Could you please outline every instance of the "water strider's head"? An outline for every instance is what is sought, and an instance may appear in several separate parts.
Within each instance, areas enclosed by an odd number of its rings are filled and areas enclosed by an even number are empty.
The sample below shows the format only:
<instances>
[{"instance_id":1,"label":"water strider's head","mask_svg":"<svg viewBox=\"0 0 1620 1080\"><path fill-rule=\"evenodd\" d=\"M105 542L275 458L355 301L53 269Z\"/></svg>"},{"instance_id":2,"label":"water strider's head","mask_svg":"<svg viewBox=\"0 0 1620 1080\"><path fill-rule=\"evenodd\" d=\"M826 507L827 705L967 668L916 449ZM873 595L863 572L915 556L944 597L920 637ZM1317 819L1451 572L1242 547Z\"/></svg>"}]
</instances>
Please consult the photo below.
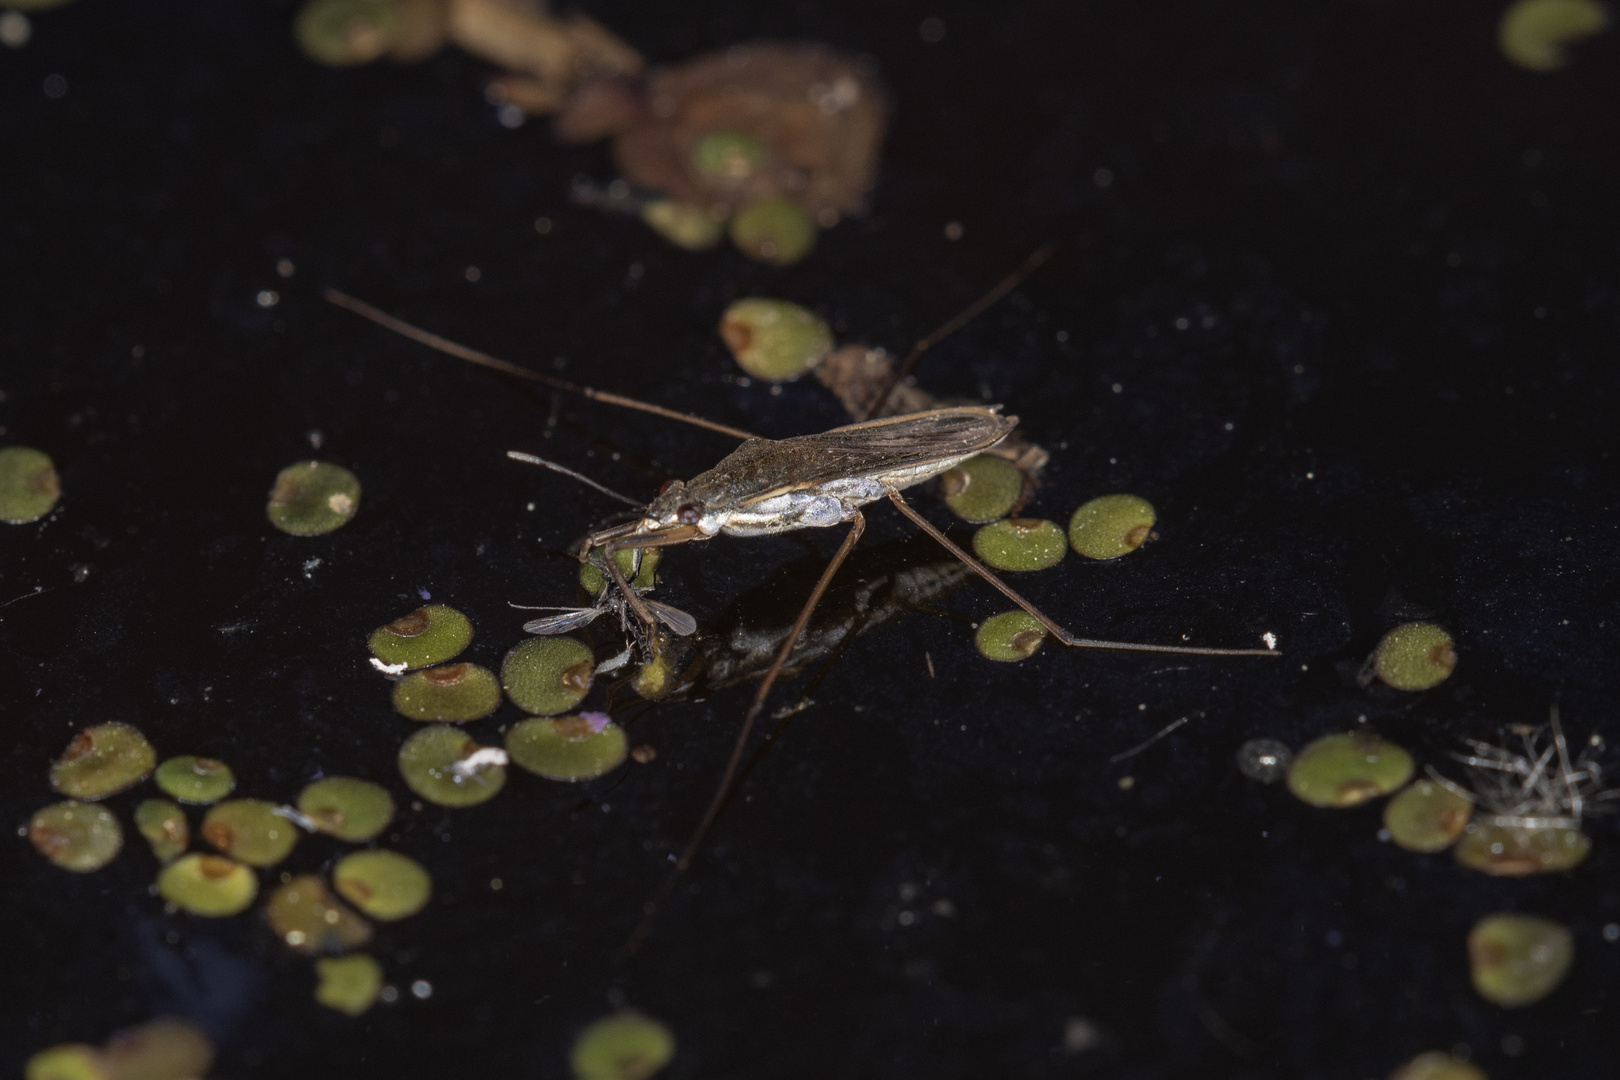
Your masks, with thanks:
<instances>
[{"instance_id":1,"label":"water strider's head","mask_svg":"<svg viewBox=\"0 0 1620 1080\"><path fill-rule=\"evenodd\" d=\"M666 481L644 512L637 531L641 533L662 532L680 527L695 528L705 538L716 536L724 523L723 519L693 486L677 478Z\"/></svg>"}]
</instances>

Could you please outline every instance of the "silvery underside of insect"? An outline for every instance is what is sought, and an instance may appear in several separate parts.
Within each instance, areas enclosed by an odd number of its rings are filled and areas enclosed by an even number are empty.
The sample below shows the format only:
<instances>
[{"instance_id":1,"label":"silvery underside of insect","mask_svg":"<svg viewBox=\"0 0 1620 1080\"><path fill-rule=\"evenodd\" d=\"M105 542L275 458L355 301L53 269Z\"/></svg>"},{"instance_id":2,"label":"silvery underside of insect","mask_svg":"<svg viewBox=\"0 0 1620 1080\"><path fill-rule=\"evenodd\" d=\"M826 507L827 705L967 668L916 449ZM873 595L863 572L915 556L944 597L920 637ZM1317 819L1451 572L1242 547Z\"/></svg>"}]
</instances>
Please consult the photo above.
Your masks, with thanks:
<instances>
[{"instance_id":1,"label":"silvery underside of insect","mask_svg":"<svg viewBox=\"0 0 1620 1080\"><path fill-rule=\"evenodd\" d=\"M1548 725L1515 725L1509 729L1511 738L1501 744L1467 738L1468 753L1452 755L1468 768L1475 799L1498 825L1528 829L1579 828L1585 815L1613 810L1611 801L1620 795L1620 790L1603 787L1602 770L1597 758L1603 746L1602 738L1594 734L1577 755L1572 758L1555 707Z\"/></svg>"}]
</instances>

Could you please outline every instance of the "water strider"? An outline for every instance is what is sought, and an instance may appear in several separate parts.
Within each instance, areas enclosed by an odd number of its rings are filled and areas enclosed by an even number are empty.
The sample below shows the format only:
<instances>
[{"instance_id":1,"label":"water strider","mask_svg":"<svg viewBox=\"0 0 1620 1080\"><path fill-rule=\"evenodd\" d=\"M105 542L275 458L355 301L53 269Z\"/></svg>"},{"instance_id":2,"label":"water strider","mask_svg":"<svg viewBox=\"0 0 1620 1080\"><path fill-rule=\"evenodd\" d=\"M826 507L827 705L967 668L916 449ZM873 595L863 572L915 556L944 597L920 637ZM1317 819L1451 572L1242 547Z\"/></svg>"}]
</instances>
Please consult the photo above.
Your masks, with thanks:
<instances>
[{"instance_id":1,"label":"water strider","mask_svg":"<svg viewBox=\"0 0 1620 1080\"><path fill-rule=\"evenodd\" d=\"M791 651L833 577L865 530L863 507L885 499L975 573L1033 617L1061 644L1073 648L1210 656L1278 656L1269 634L1262 649L1229 649L1122 642L1082 638L1069 633L938 530L907 503L900 491L942 474L1003 441L1017 426L1017 418L1000 414L1000 406L963 406L863 421L816 434L774 440L652 404L578 385L495 358L421 329L336 290L327 289L326 299L411 339L461 359L589 398L687 422L742 439L744 443L712 468L688 481L670 480L633 521L589 535L579 556L585 560L598 548L623 600L649 629L658 619L626 578L613 554L708 540L720 535L752 537L846 524L851 527L809 595L753 697L720 782L701 821L661 888L644 907L644 916L622 952L633 954L650 930L656 912L690 864L730 795L751 731ZM877 400L876 413L922 351L966 320L960 315L920 343ZM976 314L1010 290L1045 254L1041 252L962 315ZM511 456L561 472L632 505L636 502L564 467L529 455Z\"/></svg>"}]
</instances>

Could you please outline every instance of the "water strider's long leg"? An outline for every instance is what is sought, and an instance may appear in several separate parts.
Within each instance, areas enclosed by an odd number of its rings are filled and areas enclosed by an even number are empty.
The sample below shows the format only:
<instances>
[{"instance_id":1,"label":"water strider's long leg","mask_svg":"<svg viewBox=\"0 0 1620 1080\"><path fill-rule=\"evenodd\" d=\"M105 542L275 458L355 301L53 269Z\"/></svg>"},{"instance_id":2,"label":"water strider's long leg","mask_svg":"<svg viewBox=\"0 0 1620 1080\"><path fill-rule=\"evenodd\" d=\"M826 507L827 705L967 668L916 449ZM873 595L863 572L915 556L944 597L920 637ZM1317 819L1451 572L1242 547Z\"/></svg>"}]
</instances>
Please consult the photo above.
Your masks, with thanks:
<instances>
[{"instance_id":1,"label":"water strider's long leg","mask_svg":"<svg viewBox=\"0 0 1620 1080\"><path fill-rule=\"evenodd\" d=\"M1269 649L1231 649L1118 642L1075 637L1036 608L986 567L953 542L909 505L896 489L890 488L887 493L889 498L904 515L986 581L1035 618L1060 642L1068 647L1191 655L1228 656L1281 656L1280 652Z\"/></svg>"},{"instance_id":2,"label":"water strider's long leg","mask_svg":"<svg viewBox=\"0 0 1620 1080\"><path fill-rule=\"evenodd\" d=\"M690 865L729 797L752 728L793 648L840 566L845 561L865 529L865 516L856 510L848 533L816 583L765 675L747 711L721 779L700 823L663 883L644 906L642 918L619 951L619 959L627 959L636 953L651 931L661 905L671 894Z\"/></svg>"}]
</instances>

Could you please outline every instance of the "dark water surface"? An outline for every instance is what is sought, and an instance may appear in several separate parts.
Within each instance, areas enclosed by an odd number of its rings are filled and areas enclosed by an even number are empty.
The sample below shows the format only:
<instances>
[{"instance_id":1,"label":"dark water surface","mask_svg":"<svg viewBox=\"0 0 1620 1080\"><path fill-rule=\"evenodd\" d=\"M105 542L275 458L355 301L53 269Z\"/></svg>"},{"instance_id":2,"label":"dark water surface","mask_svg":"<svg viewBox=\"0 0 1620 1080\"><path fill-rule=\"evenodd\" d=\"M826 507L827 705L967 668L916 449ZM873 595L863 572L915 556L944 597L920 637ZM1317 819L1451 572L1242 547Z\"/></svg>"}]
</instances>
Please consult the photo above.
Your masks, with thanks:
<instances>
[{"instance_id":1,"label":"dark water surface","mask_svg":"<svg viewBox=\"0 0 1620 1080\"><path fill-rule=\"evenodd\" d=\"M113 798L130 844L113 866L82 878L54 869L19 839L7 847L0 1073L15 1075L30 1052L171 1012L192 1017L220 1041L218 1076L564 1076L572 1034L622 1000L667 1021L681 1045L668 1077L1380 1077L1417 1051L1466 1043L1493 1079L1613 1076L1620 987L1620 869L1612 820L1592 820L1595 855L1569 876L1495 880L1379 842L1377 808L1321 812L1239 774L1233 752L1262 734L1294 745L1365 721L1440 766L1460 739L1542 719L1557 700L1572 736L1616 735L1620 521L1613 456L1620 317L1619 34L1595 39L1562 74L1527 75L1496 52L1497 3L1037 3L938 8L904 4L584 4L656 61L757 37L808 36L874 57L896 105L873 215L835 228L792 270L671 249L640 224L568 203L573 177L611 178L606 148L555 146L544 121L505 130L481 95L483 67L453 52L410 68L317 69L294 50L287 3L84 1L35 18L35 41L0 58L0 128L6 143L0 437L52 453L66 494L49 520L0 532L0 599L48 588L0 612L0 806L15 824L51 800L46 766L84 724L129 720L167 754L206 753L231 763L243 795L288 800L318 772L376 778L404 802L392 845L428 865L438 892L424 914L381 929L375 951L395 986L432 985L353 1022L311 1004L312 965L277 944L256 914L220 921L169 915L147 889L157 867L127 821L144 788ZM921 380L932 392L1002 402L1054 456L1031 513L1060 520L1091 495L1130 490L1159 507L1161 540L1115 565L1065 563L1019 582L1057 619L1092 636L1244 646L1273 631L1287 654L1280 662L1067 654L1050 645L1020 667L982 662L967 624L1008 606L976 583L939 602L962 619L909 616L855 641L749 780L641 957L620 967L608 960L708 800L748 696L741 686L646 713L632 731L657 762L566 789L514 770L498 799L471 810L410 809L393 757L410 730L365 662L364 635L432 595L474 619L470 660L495 666L527 616L506 603L570 603L576 574L560 549L615 508L597 495L503 459L508 447L541 452L637 495L707 468L732 447L723 437L518 387L393 338L318 299L331 284L495 354L775 436L813 432L846 419L820 386L740 387L713 327L732 298L776 294L816 307L845 339L904 349L1050 238L1059 254L1011 297L927 356ZM660 596L706 622L792 615L837 534L697 545L668 555ZM1545 914L1572 927L1578 960L1566 984L1536 1007L1504 1012L1472 993L1462 942L1475 919L1505 908ZM325 538L284 537L264 521L264 495L279 468L312 455L353 468L365 486L356 520ZM1363 691L1354 672L1384 629L1411 616L1437 617L1459 640L1458 674L1423 696ZM905 522L877 507L861 576L890 572ZM304 840L286 868L319 870L340 846ZM1190 722L1132 759L1109 761L1183 715ZM510 707L471 728L486 743L518 716ZM918 35L924 16L945 20L942 42Z\"/></svg>"}]
</instances>

